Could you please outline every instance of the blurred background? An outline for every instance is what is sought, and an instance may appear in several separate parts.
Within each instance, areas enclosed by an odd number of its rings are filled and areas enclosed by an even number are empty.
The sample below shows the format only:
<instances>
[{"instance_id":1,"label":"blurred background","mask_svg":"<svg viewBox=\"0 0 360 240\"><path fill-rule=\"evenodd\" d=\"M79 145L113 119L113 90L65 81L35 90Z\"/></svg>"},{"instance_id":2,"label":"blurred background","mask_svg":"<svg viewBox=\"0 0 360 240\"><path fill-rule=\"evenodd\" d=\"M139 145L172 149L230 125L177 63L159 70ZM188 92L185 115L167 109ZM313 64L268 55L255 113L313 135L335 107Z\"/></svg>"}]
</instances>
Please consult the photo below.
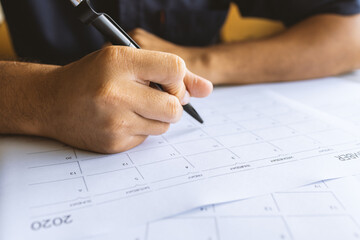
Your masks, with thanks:
<instances>
[{"instance_id":1,"label":"blurred background","mask_svg":"<svg viewBox=\"0 0 360 240\"><path fill-rule=\"evenodd\" d=\"M13 59L15 58L15 54L12 47L9 34L8 35L8 31L4 16L2 10L1 3L0 6L0 60L8 60Z\"/></svg>"},{"instance_id":2,"label":"blurred background","mask_svg":"<svg viewBox=\"0 0 360 240\"><path fill-rule=\"evenodd\" d=\"M257 39L271 36L280 32L284 30L284 26L279 22L261 19L251 18L242 18L239 10L235 5L231 5L228 17L221 34L222 40L224 42L244 41L253 39ZM6 22L6 19L2 11L1 4L0 6L0 60L16 60L16 55L11 43L11 39Z\"/></svg>"},{"instance_id":3,"label":"blurred background","mask_svg":"<svg viewBox=\"0 0 360 240\"><path fill-rule=\"evenodd\" d=\"M3 21L3 15L1 5L0 3L0 23L4 22Z\"/></svg>"}]
</instances>

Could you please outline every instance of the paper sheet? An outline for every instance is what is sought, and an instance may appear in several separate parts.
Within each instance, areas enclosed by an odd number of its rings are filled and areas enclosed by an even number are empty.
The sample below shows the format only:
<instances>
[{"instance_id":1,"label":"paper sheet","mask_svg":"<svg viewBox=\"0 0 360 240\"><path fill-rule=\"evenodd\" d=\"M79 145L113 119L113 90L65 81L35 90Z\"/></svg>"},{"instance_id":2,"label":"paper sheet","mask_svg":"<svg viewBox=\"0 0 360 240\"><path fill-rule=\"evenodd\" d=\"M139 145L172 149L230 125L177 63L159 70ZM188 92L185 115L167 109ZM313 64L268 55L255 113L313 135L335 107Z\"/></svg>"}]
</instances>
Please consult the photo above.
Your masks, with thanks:
<instances>
[{"instance_id":1,"label":"paper sheet","mask_svg":"<svg viewBox=\"0 0 360 240\"><path fill-rule=\"evenodd\" d=\"M107 156L80 151L49 140L34 138L5 137L0 140L0 171L1 177L0 194L1 198L0 233L7 239L20 239L26 235L28 239L55 236L59 239L80 239L84 237L84 228L88 236L101 235L115 228L120 229L173 215L200 206L246 198L276 191L284 190L325 179L352 175L360 172L360 149L359 132L354 124L328 114L281 93L278 83L243 87L221 88L216 90L212 96L205 100L194 100L193 104L205 120L206 125L200 125L186 115L163 136L151 137L142 145L125 153ZM333 79L323 80L323 86L306 82L308 88L316 88L320 91L324 91L335 83ZM298 85L286 85L289 92L298 90ZM352 90L358 92L358 87Z\"/></svg>"},{"instance_id":2,"label":"paper sheet","mask_svg":"<svg viewBox=\"0 0 360 240\"><path fill-rule=\"evenodd\" d=\"M141 240L200 240L232 240L236 239L247 240L262 240L266 239L277 240L297 239L304 240L317 240L321 239L332 240L344 239L349 240L358 240L360 236L360 181L354 177L323 181L289 191L275 193L263 196L225 204L206 206L197 209L189 213L172 218L150 223L146 225L137 227L126 233L122 232L114 232L97 238L132 240L136 239Z\"/></svg>"},{"instance_id":3,"label":"paper sheet","mask_svg":"<svg viewBox=\"0 0 360 240\"><path fill-rule=\"evenodd\" d=\"M308 82L300 82L281 84L277 84L273 86L274 90L283 96L290 98L316 109L322 112L341 119L360 128L360 96L359 92L360 84L360 70L358 73L346 78L332 78L316 80L312 80L310 85ZM328 85L325 88L324 85Z\"/></svg>"}]
</instances>

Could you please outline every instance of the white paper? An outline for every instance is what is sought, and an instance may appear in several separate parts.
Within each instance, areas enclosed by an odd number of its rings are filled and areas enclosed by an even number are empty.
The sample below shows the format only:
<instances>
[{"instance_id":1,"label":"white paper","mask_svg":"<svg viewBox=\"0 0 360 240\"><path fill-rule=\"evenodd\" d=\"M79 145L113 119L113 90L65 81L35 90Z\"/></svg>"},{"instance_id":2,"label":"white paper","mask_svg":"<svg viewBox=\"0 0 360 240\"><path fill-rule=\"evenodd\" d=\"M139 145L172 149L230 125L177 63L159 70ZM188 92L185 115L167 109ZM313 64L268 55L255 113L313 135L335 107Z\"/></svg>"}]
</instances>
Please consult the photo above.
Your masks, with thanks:
<instances>
[{"instance_id":1,"label":"white paper","mask_svg":"<svg viewBox=\"0 0 360 240\"><path fill-rule=\"evenodd\" d=\"M244 87L221 88L216 90L212 96L204 100L194 100L193 104L205 120L206 125L200 125L186 115L163 136L151 137L142 145L125 153L106 156L80 151L49 140L37 138L5 137L0 140L1 181L0 186L1 205L0 224L0 233L7 239L39 239L51 236L54 239L77 239L104 234L115 228L120 229L177 214L199 206L236 200L287 189L326 179L352 175L360 172L360 149L359 132L355 125L283 94L279 88L280 84L269 84ZM308 88L316 88L320 91L325 91L335 81L328 79L321 85L306 82ZM296 91L298 85L286 85L289 91Z\"/></svg>"},{"instance_id":2,"label":"white paper","mask_svg":"<svg viewBox=\"0 0 360 240\"><path fill-rule=\"evenodd\" d=\"M317 80L312 80L310 85L308 82L300 82L281 84L273 85L274 90L282 95L312 107L322 112L343 120L360 128L360 96L359 92L360 84L360 71L359 71L353 75L349 77L321 79Z\"/></svg>"},{"instance_id":3,"label":"white paper","mask_svg":"<svg viewBox=\"0 0 360 240\"><path fill-rule=\"evenodd\" d=\"M317 240L321 239L332 240L344 239L349 240L356 240L360 238L360 181L354 177L338 179L320 182L286 192L280 192L226 204L212 205L199 208L189 213L172 218L150 223L130 230L126 233L122 232L114 232L102 236L97 239L150 240L197 240L201 239L208 240L231 240L235 239L248 240L262 240L266 239L277 240L297 239L302 240Z\"/></svg>"}]
</instances>

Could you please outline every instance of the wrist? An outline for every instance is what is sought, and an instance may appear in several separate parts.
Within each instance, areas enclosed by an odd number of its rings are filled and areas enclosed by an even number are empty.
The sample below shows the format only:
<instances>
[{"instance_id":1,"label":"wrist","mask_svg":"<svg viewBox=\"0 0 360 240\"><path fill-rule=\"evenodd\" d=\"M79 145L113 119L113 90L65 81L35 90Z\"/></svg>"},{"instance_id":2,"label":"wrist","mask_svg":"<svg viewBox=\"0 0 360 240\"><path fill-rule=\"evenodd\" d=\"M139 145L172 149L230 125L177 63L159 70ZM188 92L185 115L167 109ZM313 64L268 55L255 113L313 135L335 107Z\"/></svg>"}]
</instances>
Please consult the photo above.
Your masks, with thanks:
<instances>
[{"instance_id":1,"label":"wrist","mask_svg":"<svg viewBox=\"0 0 360 240\"><path fill-rule=\"evenodd\" d=\"M48 91L49 79L50 73L54 66L36 64L12 62L1 63L2 74L0 74L1 96L0 98L1 114L3 116L0 120L0 133L11 134L20 134L29 135L46 136L46 127L49 109L51 104L51 96Z\"/></svg>"},{"instance_id":2,"label":"wrist","mask_svg":"<svg viewBox=\"0 0 360 240\"><path fill-rule=\"evenodd\" d=\"M22 130L27 132L27 134L35 135L39 136L50 137L51 125L53 122L53 117L56 117L56 113L52 112L55 108L56 104L55 100L56 92L56 85L54 84L56 81L56 75L54 70L58 68L58 66L46 65L37 65L35 71L31 77L24 86L28 88L24 89L27 93L31 102L28 103L25 111L29 110L29 120L25 126L26 127ZM29 91L25 90L29 88Z\"/></svg>"}]
</instances>

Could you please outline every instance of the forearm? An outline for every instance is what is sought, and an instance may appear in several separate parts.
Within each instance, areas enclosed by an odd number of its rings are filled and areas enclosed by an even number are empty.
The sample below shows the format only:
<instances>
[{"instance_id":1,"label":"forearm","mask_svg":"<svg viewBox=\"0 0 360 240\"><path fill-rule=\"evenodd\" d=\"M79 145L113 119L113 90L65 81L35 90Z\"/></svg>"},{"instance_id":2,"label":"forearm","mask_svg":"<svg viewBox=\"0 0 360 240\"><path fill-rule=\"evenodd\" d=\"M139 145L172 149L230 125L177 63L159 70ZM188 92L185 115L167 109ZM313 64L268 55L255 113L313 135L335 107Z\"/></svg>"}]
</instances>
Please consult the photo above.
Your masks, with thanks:
<instances>
[{"instance_id":1,"label":"forearm","mask_svg":"<svg viewBox=\"0 0 360 240\"><path fill-rule=\"evenodd\" d=\"M6 62L0 61L0 134L24 134L41 135L43 126L46 121L44 118L45 114L49 109L45 107L45 101L47 104L50 99L52 99L47 96L52 93L47 92L48 73L56 67L55 66L15 62Z\"/></svg>"},{"instance_id":2,"label":"forearm","mask_svg":"<svg viewBox=\"0 0 360 240\"><path fill-rule=\"evenodd\" d=\"M150 135L160 135L167 131L171 123L175 123L181 118L183 111L182 103L187 104L190 98L185 96L187 91L194 97L205 97L212 92L212 83L188 71L183 60L174 55L125 47L118 47L112 46L92 53L75 62L62 67L58 66L10 62L0 62L0 134L22 134L42 136L55 139L78 148L104 153L116 153L124 151L136 146L142 142ZM159 91L148 86L149 81L160 84L167 92Z\"/></svg>"},{"instance_id":3,"label":"forearm","mask_svg":"<svg viewBox=\"0 0 360 240\"><path fill-rule=\"evenodd\" d=\"M346 17L331 15L322 15L314 17L308 19L277 36L267 39L248 42L217 45L206 48L194 48L181 51L177 53L185 59L190 70L211 80L216 84L241 84L261 82L287 81L336 75L360 67L360 20L359 16Z\"/></svg>"}]
</instances>

